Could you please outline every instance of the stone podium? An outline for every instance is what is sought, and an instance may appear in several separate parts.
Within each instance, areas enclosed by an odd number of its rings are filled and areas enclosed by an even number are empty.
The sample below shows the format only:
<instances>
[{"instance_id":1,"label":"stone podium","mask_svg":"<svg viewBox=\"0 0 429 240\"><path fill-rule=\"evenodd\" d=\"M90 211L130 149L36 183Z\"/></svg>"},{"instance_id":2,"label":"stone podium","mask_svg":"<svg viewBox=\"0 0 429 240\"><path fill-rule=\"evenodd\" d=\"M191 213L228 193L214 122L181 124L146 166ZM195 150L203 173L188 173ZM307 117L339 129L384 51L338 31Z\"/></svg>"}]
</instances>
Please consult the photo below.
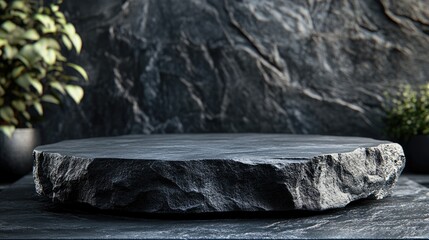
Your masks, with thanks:
<instances>
[{"instance_id":1,"label":"stone podium","mask_svg":"<svg viewBox=\"0 0 429 240\"><path fill-rule=\"evenodd\" d=\"M355 200L366 198L380 199L387 196L396 182L405 164L405 159L401 146L395 143L366 138L307 135L267 134L167 134L165 135L132 135L113 137L71 140L38 147L34 151L35 162L34 169L34 177L37 193L48 197L57 202L86 204L96 208L141 213L204 213L227 212L257 212L295 210L322 210L342 207Z\"/></svg>"}]
</instances>

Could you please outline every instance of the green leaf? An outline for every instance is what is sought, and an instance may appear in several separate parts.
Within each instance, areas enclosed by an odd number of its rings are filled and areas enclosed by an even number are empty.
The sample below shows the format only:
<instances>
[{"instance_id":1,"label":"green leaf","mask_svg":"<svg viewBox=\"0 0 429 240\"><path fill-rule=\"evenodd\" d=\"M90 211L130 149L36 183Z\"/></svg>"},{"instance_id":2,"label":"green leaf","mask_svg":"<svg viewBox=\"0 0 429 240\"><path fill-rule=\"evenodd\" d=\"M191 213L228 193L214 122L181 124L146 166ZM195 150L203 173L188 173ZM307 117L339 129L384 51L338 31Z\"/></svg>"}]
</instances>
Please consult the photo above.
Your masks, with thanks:
<instances>
[{"instance_id":1,"label":"green leaf","mask_svg":"<svg viewBox=\"0 0 429 240\"><path fill-rule=\"evenodd\" d=\"M71 40L77 53L80 53L82 46L82 41L79 35L76 34L71 37Z\"/></svg>"},{"instance_id":2,"label":"green leaf","mask_svg":"<svg viewBox=\"0 0 429 240\"><path fill-rule=\"evenodd\" d=\"M43 93L43 86L40 81L34 78L27 73L25 73L16 79L16 83L20 86L29 91L29 87L31 86L36 90L39 95L42 95Z\"/></svg>"},{"instance_id":3,"label":"green leaf","mask_svg":"<svg viewBox=\"0 0 429 240\"><path fill-rule=\"evenodd\" d=\"M80 53L82 45L82 41L79 35L77 34L75 29L73 25L69 23L64 26L64 32L65 32L72 43L77 53Z\"/></svg>"},{"instance_id":4,"label":"green leaf","mask_svg":"<svg viewBox=\"0 0 429 240\"><path fill-rule=\"evenodd\" d=\"M72 45L71 41L69 39L66 35L62 35L62 41L64 45L65 45L68 50L71 50L73 46Z\"/></svg>"},{"instance_id":5,"label":"green leaf","mask_svg":"<svg viewBox=\"0 0 429 240\"><path fill-rule=\"evenodd\" d=\"M31 76L27 73L25 74L24 74L19 77L15 80L18 85L28 91L29 91L29 88L31 84L30 81Z\"/></svg>"},{"instance_id":6,"label":"green leaf","mask_svg":"<svg viewBox=\"0 0 429 240\"><path fill-rule=\"evenodd\" d=\"M7 122L11 122L14 117L14 112L12 108L8 106L0 108L0 117Z\"/></svg>"},{"instance_id":7,"label":"green leaf","mask_svg":"<svg viewBox=\"0 0 429 240\"><path fill-rule=\"evenodd\" d=\"M83 97L84 93L83 89L79 86L75 85L67 85L66 84L65 89L69 95L75 102L75 103L79 104Z\"/></svg>"},{"instance_id":8,"label":"green leaf","mask_svg":"<svg viewBox=\"0 0 429 240\"><path fill-rule=\"evenodd\" d=\"M56 21L62 25L63 25L63 26L67 24L67 22L64 15L61 11L57 11L56 13L55 11L55 16L57 17Z\"/></svg>"},{"instance_id":9,"label":"green leaf","mask_svg":"<svg viewBox=\"0 0 429 240\"><path fill-rule=\"evenodd\" d=\"M56 54L54 49L60 50L60 47L58 43L58 42L52 39L46 38L42 38L42 39L35 43L34 46L36 52L42 57L43 61L49 65L53 65L56 61Z\"/></svg>"},{"instance_id":10,"label":"green leaf","mask_svg":"<svg viewBox=\"0 0 429 240\"><path fill-rule=\"evenodd\" d=\"M57 22L61 25L59 26L63 26L67 24L67 22L65 18L57 18ZM57 17L58 17L58 16L56 13Z\"/></svg>"},{"instance_id":11,"label":"green leaf","mask_svg":"<svg viewBox=\"0 0 429 240\"><path fill-rule=\"evenodd\" d=\"M4 50L4 52L6 59L13 59L18 52L18 49L15 47L9 45L5 45Z\"/></svg>"},{"instance_id":12,"label":"green leaf","mask_svg":"<svg viewBox=\"0 0 429 240\"><path fill-rule=\"evenodd\" d=\"M13 9L21 11L25 11L29 8L28 7L25 2L26 1L20 1L14 0L16 1L12 1L11 8L12 9Z\"/></svg>"},{"instance_id":13,"label":"green leaf","mask_svg":"<svg viewBox=\"0 0 429 240\"><path fill-rule=\"evenodd\" d=\"M51 81L49 84L51 87L57 90L63 94L65 94L65 90L63 86L60 82L56 81Z\"/></svg>"},{"instance_id":14,"label":"green leaf","mask_svg":"<svg viewBox=\"0 0 429 240\"><path fill-rule=\"evenodd\" d=\"M72 25L74 24L69 23L64 26L64 31L69 37L76 34L76 31L74 26Z\"/></svg>"},{"instance_id":15,"label":"green leaf","mask_svg":"<svg viewBox=\"0 0 429 240\"><path fill-rule=\"evenodd\" d=\"M61 50L61 48L57 40L52 38L43 38L38 41L38 44L42 44L45 48L59 50Z\"/></svg>"},{"instance_id":16,"label":"green leaf","mask_svg":"<svg viewBox=\"0 0 429 240\"><path fill-rule=\"evenodd\" d=\"M37 93L40 95L44 94L43 93L43 86L40 81L34 78L30 78L30 83L33 88L36 89Z\"/></svg>"},{"instance_id":17,"label":"green leaf","mask_svg":"<svg viewBox=\"0 0 429 240\"><path fill-rule=\"evenodd\" d=\"M24 38L28 40L37 40L41 37L40 36L37 31L33 29L31 29L27 30L23 35L23 39Z\"/></svg>"},{"instance_id":18,"label":"green leaf","mask_svg":"<svg viewBox=\"0 0 429 240\"><path fill-rule=\"evenodd\" d=\"M7 137L11 138L12 137L15 130L15 126L11 125L0 125L0 132L4 133Z\"/></svg>"},{"instance_id":19,"label":"green leaf","mask_svg":"<svg viewBox=\"0 0 429 240\"><path fill-rule=\"evenodd\" d=\"M53 65L56 61L56 55L55 50L49 49L47 49L46 53L42 56L43 60L49 65Z\"/></svg>"},{"instance_id":20,"label":"green leaf","mask_svg":"<svg viewBox=\"0 0 429 240\"><path fill-rule=\"evenodd\" d=\"M18 121L14 116L13 118L12 118L10 123L11 123L16 126L16 124L17 126L19 122Z\"/></svg>"},{"instance_id":21,"label":"green leaf","mask_svg":"<svg viewBox=\"0 0 429 240\"><path fill-rule=\"evenodd\" d=\"M43 40L45 39L40 39L40 40L36 42L33 46L34 50L41 56L46 53L47 47L48 49L46 42L47 44L47 42Z\"/></svg>"},{"instance_id":22,"label":"green leaf","mask_svg":"<svg viewBox=\"0 0 429 240\"><path fill-rule=\"evenodd\" d=\"M88 76L85 70L80 66L72 63L68 63L67 65L72 68L80 74L84 79L84 80L88 81Z\"/></svg>"},{"instance_id":23,"label":"green leaf","mask_svg":"<svg viewBox=\"0 0 429 240\"><path fill-rule=\"evenodd\" d=\"M26 66L26 67L30 67L34 66L36 62L38 62L41 58L41 57L37 51L35 45L31 44L24 46L19 52L17 56L17 58L23 62Z\"/></svg>"},{"instance_id":24,"label":"green leaf","mask_svg":"<svg viewBox=\"0 0 429 240\"><path fill-rule=\"evenodd\" d=\"M27 92L23 95L26 101L33 102L34 100L37 96L33 96L35 95L30 92Z\"/></svg>"},{"instance_id":25,"label":"green leaf","mask_svg":"<svg viewBox=\"0 0 429 240\"><path fill-rule=\"evenodd\" d=\"M20 18L21 20L26 22L29 17L30 16L26 13L19 11L15 10L11 10L10 13L11 16Z\"/></svg>"},{"instance_id":26,"label":"green leaf","mask_svg":"<svg viewBox=\"0 0 429 240\"><path fill-rule=\"evenodd\" d=\"M0 107L2 107L4 103L4 99L2 98L0 98Z\"/></svg>"},{"instance_id":27,"label":"green leaf","mask_svg":"<svg viewBox=\"0 0 429 240\"><path fill-rule=\"evenodd\" d=\"M36 20L42 23L45 28L41 30L45 33L51 33L56 31L55 23L53 19L50 16L42 14L36 14L34 18Z\"/></svg>"},{"instance_id":28,"label":"green leaf","mask_svg":"<svg viewBox=\"0 0 429 240\"><path fill-rule=\"evenodd\" d=\"M0 87L0 97L4 95L5 93L5 91L1 85Z\"/></svg>"},{"instance_id":29,"label":"green leaf","mask_svg":"<svg viewBox=\"0 0 429 240\"><path fill-rule=\"evenodd\" d=\"M55 12L59 11L59 6L55 4L51 4L51 6L50 6L53 12Z\"/></svg>"},{"instance_id":30,"label":"green leaf","mask_svg":"<svg viewBox=\"0 0 429 240\"><path fill-rule=\"evenodd\" d=\"M0 47L4 46L4 45L8 44L8 41L5 39L1 39L0 37Z\"/></svg>"},{"instance_id":31,"label":"green leaf","mask_svg":"<svg viewBox=\"0 0 429 240\"><path fill-rule=\"evenodd\" d=\"M6 8L7 6L7 5L6 1L2 0L0 0L0 9L2 9L2 10Z\"/></svg>"},{"instance_id":32,"label":"green leaf","mask_svg":"<svg viewBox=\"0 0 429 240\"><path fill-rule=\"evenodd\" d=\"M42 95L42 99L41 97L42 101L43 101L55 104L60 104L60 102L57 98L52 95L44 95L43 97Z\"/></svg>"},{"instance_id":33,"label":"green leaf","mask_svg":"<svg viewBox=\"0 0 429 240\"><path fill-rule=\"evenodd\" d=\"M30 68L31 66L31 64L28 59L27 59L21 55L18 54L16 57L18 59L27 67Z\"/></svg>"},{"instance_id":34,"label":"green leaf","mask_svg":"<svg viewBox=\"0 0 429 240\"><path fill-rule=\"evenodd\" d=\"M34 102L33 105L37 113L41 116L43 115L43 108L40 102Z\"/></svg>"},{"instance_id":35,"label":"green leaf","mask_svg":"<svg viewBox=\"0 0 429 240\"><path fill-rule=\"evenodd\" d=\"M33 68L39 72L39 73L38 77L40 78L44 78L46 76L47 70L51 70L50 69L46 69L44 66L39 64L40 65L38 65Z\"/></svg>"},{"instance_id":36,"label":"green leaf","mask_svg":"<svg viewBox=\"0 0 429 240\"><path fill-rule=\"evenodd\" d=\"M16 125L18 124L18 120L15 117L13 109L9 106L7 106L0 109L0 117L5 121L8 123L10 123Z\"/></svg>"},{"instance_id":37,"label":"green leaf","mask_svg":"<svg viewBox=\"0 0 429 240\"><path fill-rule=\"evenodd\" d=\"M25 67L23 66L19 66L17 67L16 67L13 69L11 74L13 78L16 78L21 75L21 74L25 69Z\"/></svg>"},{"instance_id":38,"label":"green leaf","mask_svg":"<svg viewBox=\"0 0 429 240\"><path fill-rule=\"evenodd\" d=\"M16 29L17 25L12 22L8 20L9 21L5 21L1 26L1 28L5 30L5 31L9 33Z\"/></svg>"},{"instance_id":39,"label":"green leaf","mask_svg":"<svg viewBox=\"0 0 429 240\"><path fill-rule=\"evenodd\" d=\"M56 59L57 61L66 62L67 60L61 53L60 51L56 51L55 49Z\"/></svg>"},{"instance_id":40,"label":"green leaf","mask_svg":"<svg viewBox=\"0 0 429 240\"><path fill-rule=\"evenodd\" d=\"M24 117L26 120L30 120L31 118L30 114L26 111L22 111L21 113Z\"/></svg>"},{"instance_id":41,"label":"green leaf","mask_svg":"<svg viewBox=\"0 0 429 240\"><path fill-rule=\"evenodd\" d=\"M17 110L21 112L25 110L26 108L25 102L23 101L17 100L15 100L11 102L11 105Z\"/></svg>"}]
</instances>

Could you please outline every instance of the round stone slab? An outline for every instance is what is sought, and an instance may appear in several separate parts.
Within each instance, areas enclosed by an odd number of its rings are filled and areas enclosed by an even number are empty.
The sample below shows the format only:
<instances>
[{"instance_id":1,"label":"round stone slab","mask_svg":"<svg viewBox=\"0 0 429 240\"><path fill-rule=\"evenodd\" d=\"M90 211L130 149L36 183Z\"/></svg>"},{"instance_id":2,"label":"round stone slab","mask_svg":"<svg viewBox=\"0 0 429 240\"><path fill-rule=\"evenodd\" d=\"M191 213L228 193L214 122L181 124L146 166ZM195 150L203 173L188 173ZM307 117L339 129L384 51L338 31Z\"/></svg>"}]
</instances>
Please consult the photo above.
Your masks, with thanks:
<instances>
[{"instance_id":1,"label":"round stone slab","mask_svg":"<svg viewBox=\"0 0 429 240\"><path fill-rule=\"evenodd\" d=\"M342 207L355 200L369 197L380 199L388 195L395 184L405 164L405 158L401 146L395 143L366 138L305 135L271 134L167 134L165 135L133 135L114 137L73 140L37 147L34 151L35 164L33 169L37 193L48 197L58 202L77 203L84 203L100 209L106 209L148 213L194 213L248 211L280 211L296 209L311 210L322 210Z\"/></svg>"}]
</instances>

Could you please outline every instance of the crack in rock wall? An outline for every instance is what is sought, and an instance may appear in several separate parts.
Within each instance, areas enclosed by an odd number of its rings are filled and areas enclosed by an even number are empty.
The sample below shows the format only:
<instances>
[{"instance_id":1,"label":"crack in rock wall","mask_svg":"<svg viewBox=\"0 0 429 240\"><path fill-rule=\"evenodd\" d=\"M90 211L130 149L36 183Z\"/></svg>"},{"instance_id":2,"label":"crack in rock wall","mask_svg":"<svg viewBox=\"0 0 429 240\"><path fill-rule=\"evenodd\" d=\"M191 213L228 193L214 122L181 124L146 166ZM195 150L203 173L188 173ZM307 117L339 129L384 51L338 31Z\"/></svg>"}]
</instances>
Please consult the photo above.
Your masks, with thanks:
<instances>
[{"instance_id":1,"label":"crack in rock wall","mask_svg":"<svg viewBox=\"0 0 429 240\"><path fill-rule=\"evenodd\" d=\"M84 48L81 56L71 58L86 67L91 81L85 85L86 95L81 105L75 106L68 101L63 109L48 109L49 117L41 123L45 142L57 141L61 139L139 133L190 132L275 132L370 136L378 138L383 137L383 92L397 89L398 84L408 82L419 84L427 81L429 74L429 2L413 0L407 1L382 0L316 1L194 0L184 1L150 0L146 1L134 0L120 1L98 0L88 1L65 1L63 8L83 38Z\"/></svg>"}]
</instances>

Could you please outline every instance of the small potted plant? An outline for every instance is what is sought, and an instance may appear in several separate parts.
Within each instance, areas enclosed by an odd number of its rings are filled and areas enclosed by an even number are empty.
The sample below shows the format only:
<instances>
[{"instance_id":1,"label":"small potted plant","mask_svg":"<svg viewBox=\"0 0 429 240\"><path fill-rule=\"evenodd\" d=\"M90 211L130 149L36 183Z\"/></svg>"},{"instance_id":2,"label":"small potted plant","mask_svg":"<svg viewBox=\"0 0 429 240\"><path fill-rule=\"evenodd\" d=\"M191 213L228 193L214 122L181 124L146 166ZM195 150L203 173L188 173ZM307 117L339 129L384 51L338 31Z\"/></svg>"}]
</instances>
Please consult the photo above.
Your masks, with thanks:
<instances>
[{"instance_id":1,"label":"small potted plant","mask_svg":"<svg viewBox=\"0 0 429 240\"><path fill-rule=\"evenodd\" d=\"M0 181L12 181L17 177L30 171L32 164L31 152L38 143L38 132L32 128L32 123L43 116L45 104L60 104L66 94L70 96L76 103L80 102L83 96L83 90L78 84L80 78L67 74L68 72L75 71L87 81L87 75L83 68L75 64L69 62L63 54L66 50L80 52L82 44L81 39L72 24L67 22L64 15L60 10L60 1L44 5L43 1L19 0L0 1L0 148Z\"/></svg>"},{"instance_id":2,"label":"small potted plant","mask_svg":"<svg viewBox=\"0 0 429 240\"><path fill-rule=\"evenodd\" d=\"M409 171L420 173L429 173L429 83L414 88L409 85L404 85L400 87L400 91L395 95L388 95L389 100L385 107L387 111L386 125L388 134L403 146L407 162L406 167Z\"/></svg>"}]
</instances>

